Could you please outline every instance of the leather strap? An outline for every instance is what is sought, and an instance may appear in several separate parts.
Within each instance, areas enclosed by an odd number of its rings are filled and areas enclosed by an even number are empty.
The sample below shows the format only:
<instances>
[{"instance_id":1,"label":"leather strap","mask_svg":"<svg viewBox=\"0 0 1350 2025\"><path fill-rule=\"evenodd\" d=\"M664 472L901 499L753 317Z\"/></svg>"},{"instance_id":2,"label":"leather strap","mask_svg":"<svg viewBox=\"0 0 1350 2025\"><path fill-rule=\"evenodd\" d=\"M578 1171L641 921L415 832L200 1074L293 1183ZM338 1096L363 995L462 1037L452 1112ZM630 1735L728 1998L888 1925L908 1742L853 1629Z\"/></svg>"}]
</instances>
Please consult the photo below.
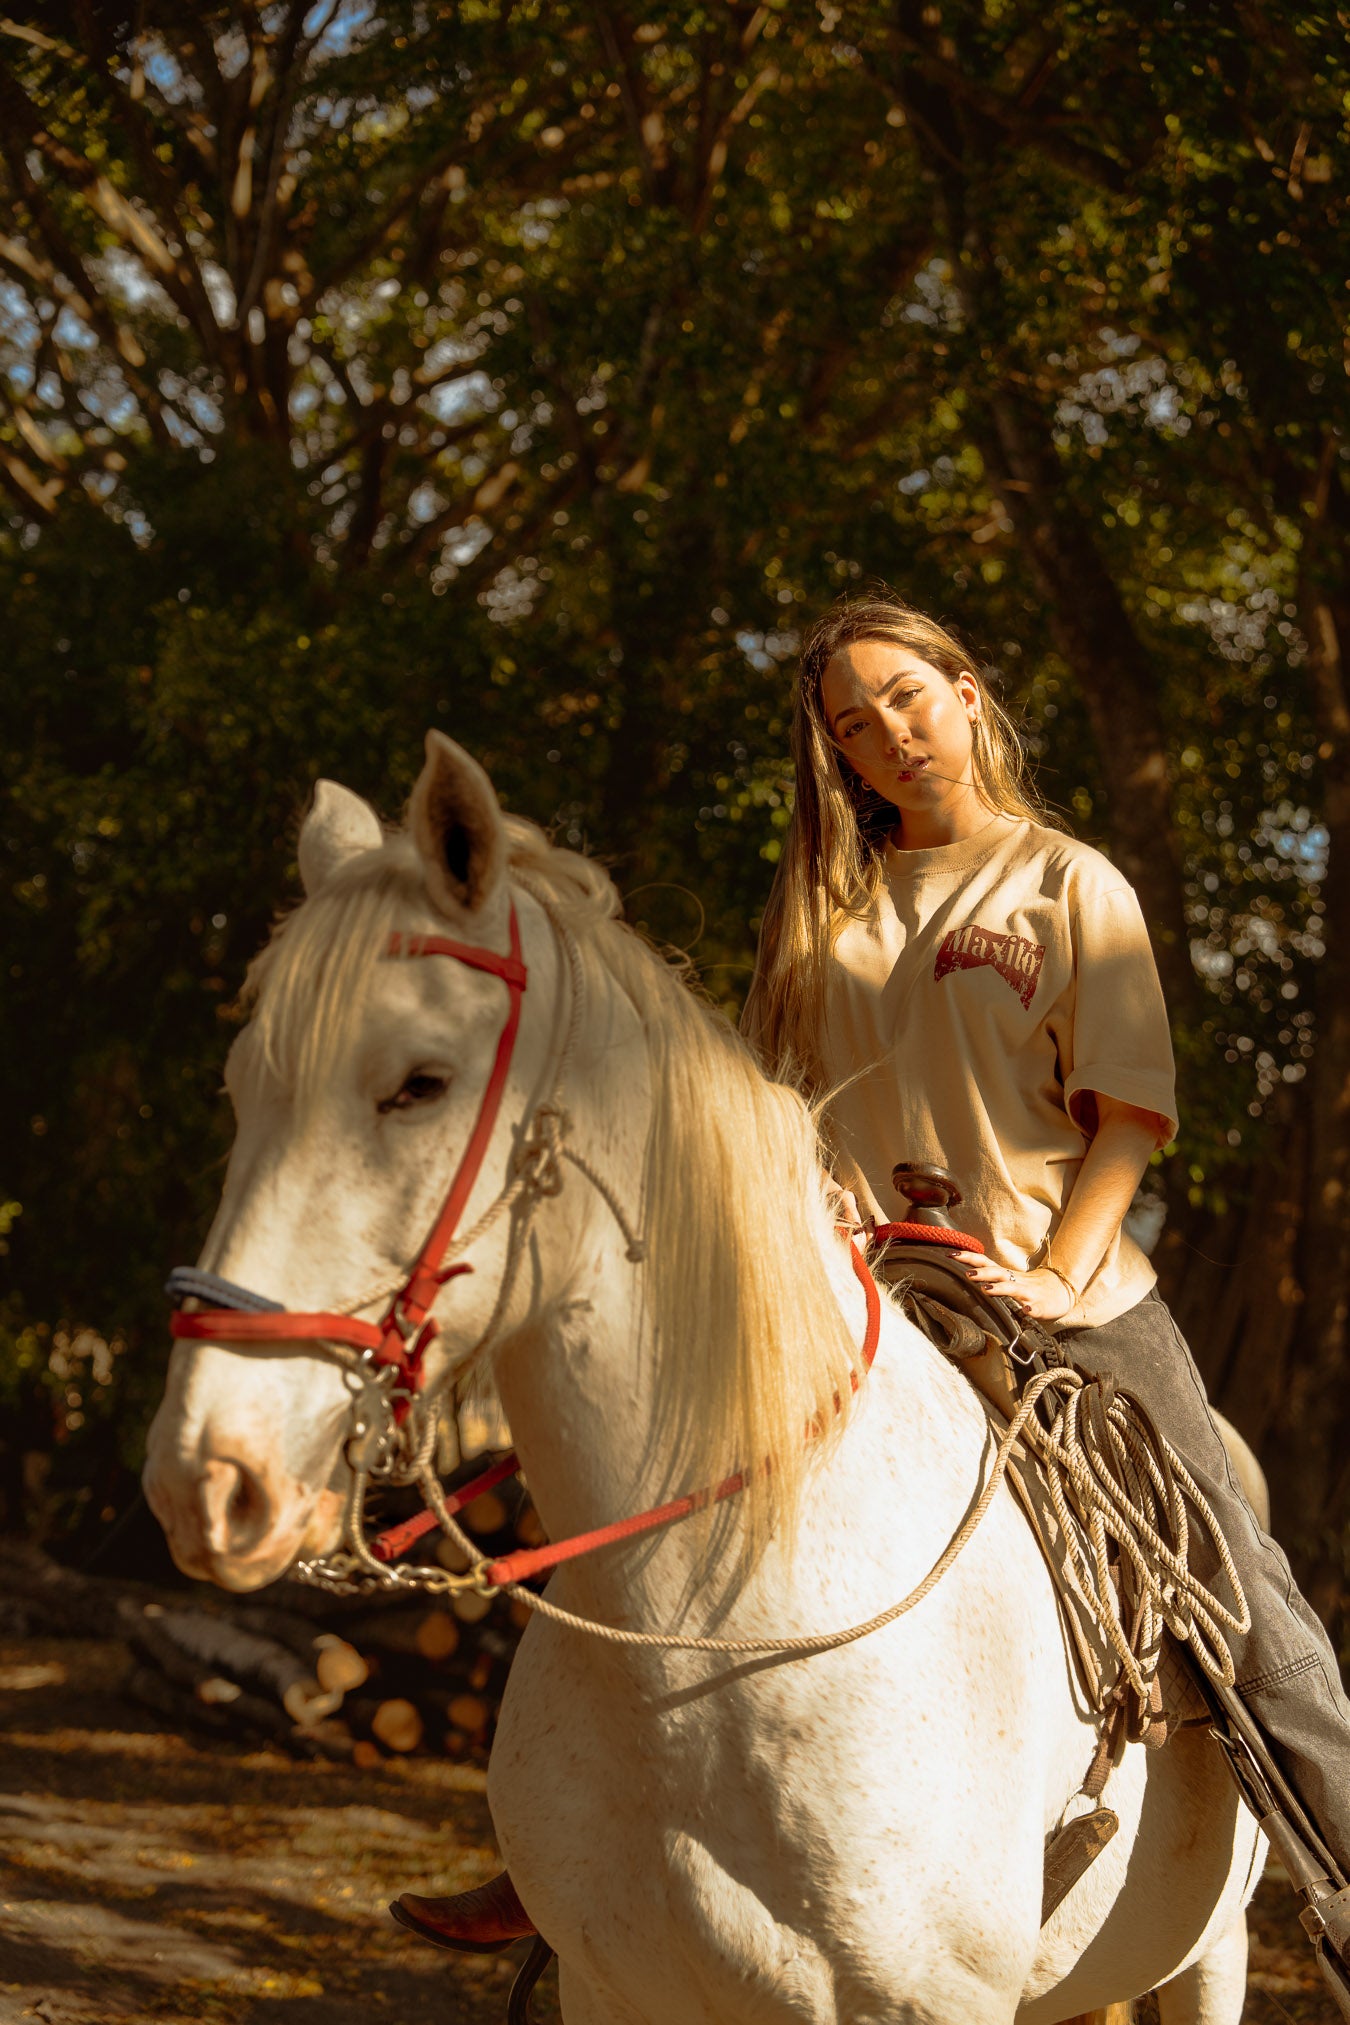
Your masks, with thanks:
<instances>
[{"instance_id":1,"label":"leather strap","mask_svg":"<svg viewBox=\"0 0 1350 2025\"><path fill-rule=\"evenodd\" d=\"M521 958L521 940L514 901L510 913L510 959L436 937L390 938L408 944L407 955L448 954L471 966L502 978L507 984L510 999L507 1019L500 1036L492 1070L474 1128L440 1214L404 1290L393 1305L411 1325L423 1322L442 1285L438 1270L469 1200L493 1134L520 1024L527 974Z\"/></svg>"},{"instance_id":2,"label":"leather strap","mask_svg":"<svg viewBox=\"0 0 1350 2025\"><path fill-rule=\"evenodd\" d=\"M411 1518L380 1533L370 1543L370 1551L377 1560L388 1563L408 1550L416 1541L437 1528L440 1522L438 1514L426 1509ZM520 1465L514 1452L509 1452L484 1472L444 1498L446 1510L454 1517L477 1498L518 1473Z\"/></svg>"}]
</instances>

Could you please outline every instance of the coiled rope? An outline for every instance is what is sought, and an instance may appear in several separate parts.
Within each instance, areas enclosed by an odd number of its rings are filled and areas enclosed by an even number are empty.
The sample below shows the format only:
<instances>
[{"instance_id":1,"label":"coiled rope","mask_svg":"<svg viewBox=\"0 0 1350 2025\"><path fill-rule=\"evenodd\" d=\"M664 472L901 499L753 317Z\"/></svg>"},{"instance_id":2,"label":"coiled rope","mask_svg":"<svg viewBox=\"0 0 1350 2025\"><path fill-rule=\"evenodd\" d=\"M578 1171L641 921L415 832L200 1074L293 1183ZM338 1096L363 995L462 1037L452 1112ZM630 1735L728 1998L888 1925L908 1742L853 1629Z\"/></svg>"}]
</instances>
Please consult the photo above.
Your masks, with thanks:
<instances>
[{"instance_id":1,"label":"coiled rope","mask_svg":"<svg viewBox=\"0 0 1350 2025\"><path fill-rule=\"evenodd\" d=\"M624 1629L583 1617L518 1584L501 1585L504 1592L553 1621L616 1645L727 1654L778 1652L805 1657L838 1649L878 1632L921 1604L947 1573L984 1520L1019 1440L1040 1460L1071 1564L1087 1606L1119 1662L1121 1675L1139 1704L1141 1719L1148 1711L1164 1627L1190 1648L1202 1670L1232 1685L1235 1668L1225 1632L1244 1634L1252 1623L1241 1581L1212 1508L1184 1464L1140 1404L1106 1377L1092 1378L1070 1367L1056 1367L1033 1376L996 1448L988 1477L973 1507L923 1579L899 1601L861 1623L824 1635L725 1639ZM1208 1540L1232 1595L1231 1610L1190 1567L1190 1555L1199 1540ZM478 1551L446 1512L442 1524L474 1560ZM1122 1602L1118 1607L1111 1566L1114 1545L1122 1573ZM1044 1398L1054 1403L1048 1426L1037 1412Z\"/></svg>"}]
</instances>

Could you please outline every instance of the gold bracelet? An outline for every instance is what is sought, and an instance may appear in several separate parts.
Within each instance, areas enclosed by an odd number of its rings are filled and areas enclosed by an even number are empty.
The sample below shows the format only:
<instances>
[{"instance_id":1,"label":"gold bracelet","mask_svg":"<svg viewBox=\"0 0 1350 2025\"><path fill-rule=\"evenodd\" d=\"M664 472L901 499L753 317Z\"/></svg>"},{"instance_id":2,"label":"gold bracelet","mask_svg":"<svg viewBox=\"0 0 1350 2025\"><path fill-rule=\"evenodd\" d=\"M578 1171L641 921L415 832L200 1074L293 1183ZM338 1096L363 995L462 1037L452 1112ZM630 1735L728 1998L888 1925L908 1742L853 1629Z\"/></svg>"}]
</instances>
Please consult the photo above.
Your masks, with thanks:
<instances>
[{"instance_id":1,"label":"gold bracelet","mask_svg":"<svg viewBox=\"0 0 1350 2025\"><path fill-rule=\"evenodd\" d=\"M1081 1290L1075 1286L1068 1276L1047 1257L1043 1263L1042 1269L1048 1271L1057 1278L1069 1294L1074 1306L1078 1306L1082 1298Z\"/></svg>"}]
</instances>

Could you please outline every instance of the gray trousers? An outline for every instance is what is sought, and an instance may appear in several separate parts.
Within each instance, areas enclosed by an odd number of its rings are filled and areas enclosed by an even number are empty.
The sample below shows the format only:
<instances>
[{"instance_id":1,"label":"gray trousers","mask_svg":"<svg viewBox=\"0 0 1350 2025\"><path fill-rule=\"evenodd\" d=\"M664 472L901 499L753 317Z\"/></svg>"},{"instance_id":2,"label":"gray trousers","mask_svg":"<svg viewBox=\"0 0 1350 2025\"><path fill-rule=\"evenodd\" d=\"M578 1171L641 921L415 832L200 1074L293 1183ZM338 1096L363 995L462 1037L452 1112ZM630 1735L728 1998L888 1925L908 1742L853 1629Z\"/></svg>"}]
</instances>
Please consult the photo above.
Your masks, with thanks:
<instances>
[{"instance_id":1,"label":"gray trousers","mask_svg":"<svg viewBox=\"0 0 1350 2025\"><path fill-rule=\"evenodd\" d=\"M1091 1372L1109 1371L1150 1412L1211 1503L1245 1589L1253 1625L1245 1637L1231 1638L1239 1692L1269 1741L1277 1761L1345 1874L1350 1877L1350 1704L1343 1690L1337 1658L1323 1626L1298 1589L1283 1550L1259 1525L1238 1484L1210 1412L1202 1380L1165 1303L1154 1289L1129 1311L1097 1327L1063 1330L1056 1337L1073 1361Z\"/></svg>"}]
</instances>

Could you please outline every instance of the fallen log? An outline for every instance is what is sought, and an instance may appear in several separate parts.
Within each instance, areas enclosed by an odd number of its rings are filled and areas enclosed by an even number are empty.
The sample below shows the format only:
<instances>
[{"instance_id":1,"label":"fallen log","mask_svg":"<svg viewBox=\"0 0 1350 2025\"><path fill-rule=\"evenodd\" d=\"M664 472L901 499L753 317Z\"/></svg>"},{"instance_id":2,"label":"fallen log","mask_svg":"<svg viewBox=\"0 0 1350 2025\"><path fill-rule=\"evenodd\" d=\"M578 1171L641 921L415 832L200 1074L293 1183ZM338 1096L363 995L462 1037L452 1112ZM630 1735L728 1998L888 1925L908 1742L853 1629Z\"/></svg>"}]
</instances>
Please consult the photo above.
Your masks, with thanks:
<instances>
[{"instance_id":1,"label":"fallen log","mask_svg":"<svg viewBox=\"0 0 1350 2025\"><path fill-rule=\"evenodd\" d=\"M318 1756L349 1763L353 1756L353 1740L341 1726L325 1721L304 1728L290 1723L274 1702L239 1691L224 1704L186 1689L168 1678L158 1665L134 1665L125 1679L125 1693L148 1709L169 1721L177 1731L203 1730L238 1743L271 1742L285 1749L290 1755L306 1758Z\"/></svg>"},{"instance_id":2,"label":"fallen log","mask_svg":"<svg viewBox=\"0 0 1350 2025\"><path fill-rule=\"evenodd\" d=\"M374 1737L389 1750L401 1754L415 1752L423 1740L424 1722L421 1713L413 1702L399 1698L380 1702L371 1720L371 1730Z\"/></svg>"},{"instance_id":3,"label":"fallen log","mask_svg":"<svg viewBox=\"0 0 1350 2025\"><path fill-rule=\"evenodd\" d=\"M316 1674L319 1684L325 1691L343 1696L365 1684L369 1677L370 1669L367 1660L355 1646L335 1633L322 1633L314 1640Z\"/></svg>"},{"instance_id":4,"label":"fallen log","mask_svg":"<svg viewBox=\"0 0 1350 2025\"><path fill-rule=\"evenodd\" d=\"M120 1636L119 1603L129 1592L150 1598L154 1591L85 1576L59 1563L27 1541L7 1540L4 1545L6 1595L22 1605L32 1634L66 1637L104 1638Z\"/></svg>"},{"instance_id":5,"label":"fallen log","mask_svg":"<svg viewBox=\"0 0 1350 2025\"><path fill-rule=\"evenodd\" d=\"M240 1629L228 1619L196 1609L130 1603L121 1613L121 1623L130 1641L177 1682L194 1690L199 1680L220 1675L244 1688L261 1689L294 1725L311 1726L341 1706L342 1692L323 1688L316 1677L295 1654L277 1642Z\"/></svg>"},{"instance_id":6,"label":"fallen log","mask_svg":"<svg viewBox=\"0 0 1350 2025\"><path fill-rule=\"evenodd\" d=\"M232 1605L227 1613L229 1620L240 1628L284 1646L307 1665L324 1691L344 1693L363 1684L370 1673L366 1662L348 1636L317 1628L314 1622L273 1605Z\"/></svg>"}]
</instances>

